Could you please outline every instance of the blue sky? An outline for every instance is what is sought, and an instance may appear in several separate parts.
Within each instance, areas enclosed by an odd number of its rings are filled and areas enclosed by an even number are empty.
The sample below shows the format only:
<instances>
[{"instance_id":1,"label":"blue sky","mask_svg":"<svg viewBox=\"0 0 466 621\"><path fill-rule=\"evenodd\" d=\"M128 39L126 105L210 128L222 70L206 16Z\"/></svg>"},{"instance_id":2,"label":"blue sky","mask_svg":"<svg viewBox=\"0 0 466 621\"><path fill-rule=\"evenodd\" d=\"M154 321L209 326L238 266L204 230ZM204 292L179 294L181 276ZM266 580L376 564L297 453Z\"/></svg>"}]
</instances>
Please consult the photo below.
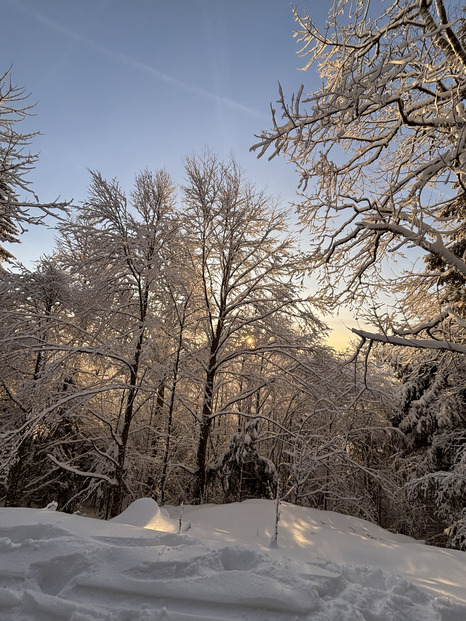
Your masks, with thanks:
<instances>
[{"instance_id":1,"label":"blue sky","mask_svg":"<svg viewBox=\"0 0 466 621\"><path fill-rule=\"evenodd\" d=\"M303 82L308 90L317 84L315 74L298 70L305 62L296 55L299 45L293 35L296 23L288 0L132 0L3 0L0 56L4 71L11 65L14 84L25 87L35 105L35 116L23 123L23 129L41 131L31 146L31 151L40 153L38 164L28 177L41 201L73 200L77 205L86 198L90 169L100 171L107 178L117 177L124 190L130 191L135 175L146 167L153 170L165 167L179 184L183 182L183 158L208 147L224 159L234 155L250 180L286 204L295 199L298 178L292 166L283 159L259 160L249 150L258 132L271 126L270 106L278 97L278 81L289 96ZM18 259L28 264L53 250L53 233L36 228L11 249ZM309 2L306 7L318 21L325 17L329 1Z\"/></svg>"},{"instance_id":2,"label":"blue sky","mask_svg":"<svg viewBox=\"0 0 466 621\"><path fill-rule=\"evenodd\" d=\"M290 94L308 74L299 71L298 44L292 35L295 24L290 4L285 0L166 0L3 0L1 56L4 69L12 65L13 81L31 93L30 102L36 102L35 115L23 127L43 134L33 142L32 151L41 153L38 165L29 177L42 202L58 197L78 203L86 198L90 169L100 170L105 177L117 177L124 188L130 190L135 174L145 168L154 169L165 167L179 183L183 180L183 157L208 147L226 159L231 153L238 159L249 178L286 202L294 198L297 178L291 166L283 160L258 160L248 149L255 142L254 134L271 125L269 104L276 101L278 80ZM25 238L21 248L13 247L18 258L30 259L50 251L43 232L34 231L34 239Z\"/></svg>"}]
</instances>

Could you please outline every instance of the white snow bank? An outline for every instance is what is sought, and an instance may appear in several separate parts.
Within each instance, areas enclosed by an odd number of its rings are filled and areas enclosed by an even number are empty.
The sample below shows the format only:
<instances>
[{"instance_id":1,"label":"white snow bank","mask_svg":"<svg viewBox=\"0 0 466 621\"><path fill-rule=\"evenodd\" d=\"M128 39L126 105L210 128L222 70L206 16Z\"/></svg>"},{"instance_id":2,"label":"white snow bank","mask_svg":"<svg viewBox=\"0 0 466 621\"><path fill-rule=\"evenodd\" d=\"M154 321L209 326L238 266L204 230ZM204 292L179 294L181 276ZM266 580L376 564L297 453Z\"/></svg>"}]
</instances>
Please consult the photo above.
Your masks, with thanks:
<instances>
[{"instance_id":1,"label":"white snow bank","mask_svg":"<svg viewBox=\"0 0 466 621\"><path fill-rule=\"evenodd\" d=\"M278 549L270 550L269 545L274 526L275 507L273 501L254 501L218 506L185 507L183 524L192 523L188 532L177 535L179 508L169 508L171 518L151 500L143 499L133 504L118 518L107 522L43 510L0 508L0 620L5 621L79 621L220 620L279 621L289 620L344 621L462 621L466 618L466 554L429 547L407 538L394 535L367 522L333 513L282 505Z\"/></svg>"},{"instance_id":2,"label":"white snow bank","mask_svg":"<svg viewBox=\"0 0 466 621\"><path fill-rule=\"evenodd\" d=\"M281 553L307 561L310 557L342 564L352 564L380 568L386 573L402 575L418 586L427 587L437 595L454 597L466 603L466 577L465 573L466 553L429 546L407 536L392 533L370 522L329 511L322 511L281 503L278 542ZM185 507L184 517L191 522L191 535L205 539L207 537L212 541L245 541L268 546L274 531L274 511L267 500L254 500L226 505L206 505L198 507ZM172 515L176 516L176 508L169 508Z\"/></svg>"}]
</instances>

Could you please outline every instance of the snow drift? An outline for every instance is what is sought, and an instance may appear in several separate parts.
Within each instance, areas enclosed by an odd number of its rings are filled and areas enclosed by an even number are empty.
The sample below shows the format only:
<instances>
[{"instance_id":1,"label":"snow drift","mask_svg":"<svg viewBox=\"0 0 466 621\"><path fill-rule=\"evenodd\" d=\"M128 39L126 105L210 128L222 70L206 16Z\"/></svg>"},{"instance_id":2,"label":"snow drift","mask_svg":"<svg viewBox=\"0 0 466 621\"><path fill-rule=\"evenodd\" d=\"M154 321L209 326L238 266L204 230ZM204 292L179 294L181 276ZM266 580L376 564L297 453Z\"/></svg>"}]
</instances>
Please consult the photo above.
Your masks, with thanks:
<instances>
[{"instance_id":1,"label":"snow drift","mask_svg":"<svg viewBox=\"0 0 466 621\"><path fill-rule=\"evenodd\" d=\"M338 514L282 504L278 549L268 547L274 528L275 507L272 501L254 500L229 505L185 507L179 535L179 508L160 509L153 500L143 499L134 503L118 517L108 522L45 510L0 508L0 618L5 621L104 620L108 621L177 620L232 620L269 621L290 619L320 621L406 621L464 621L466 617L466 553L430 547L406 537L392 534L368 522Z\"/></svg>"}]
</instances>

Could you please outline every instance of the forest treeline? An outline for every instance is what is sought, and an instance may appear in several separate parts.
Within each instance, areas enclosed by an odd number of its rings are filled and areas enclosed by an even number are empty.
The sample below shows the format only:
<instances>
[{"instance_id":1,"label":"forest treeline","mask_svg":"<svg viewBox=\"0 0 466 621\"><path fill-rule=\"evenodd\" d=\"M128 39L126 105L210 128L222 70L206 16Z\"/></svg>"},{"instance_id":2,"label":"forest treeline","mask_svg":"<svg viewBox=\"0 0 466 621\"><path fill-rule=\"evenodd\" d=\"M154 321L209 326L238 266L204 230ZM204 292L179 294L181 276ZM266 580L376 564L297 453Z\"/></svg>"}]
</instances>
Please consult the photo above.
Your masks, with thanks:
<instances>
[{"instance_id":1,"label":"forest treeline","mask_svg":"<svg viewBox=\"0 0 466 621\"><path fill-rule=\"evenodd\" d=\"M275 497L278 482L282 500L357 515L407 533L443 532L434 507L425 515L423 494L419 495L419 506L410 502L405 485L423 466L425 437L417 432L408 440L415 426L429 420L429 406L435 409L438 386L431 386L431 358L426 359L425 370L409 370L393 352L391 366L379 356L376 364L363 358L349 362L325 345L326 327L319 318L320 306L303 284L307 263L290 233L285 211L245 179L235 162L222 163L211 153L186 160L186 183L176 201L174 185L166 170L138 174L131 196L126 197L116 180L107 181L98 173L92 173L88 200L70 217L57 226L58 242L54 255L41 259L35 270L17 269L1 272L1 456L2 494L6 506L42 506L55 500L60 510L74 512L92 505L104 518L116 515L137 497L154 497L159 503L226 502L256 497ZM453 355L439 357L445 376L458 363ZM403 385L388 370L395 367L400 376L411 379Z\"/></svg>"},{"instance_id":2,"label":"forest treeline","mask_svg":"<svg viewBox=\"0 0 466 621\"><path fill-rule=\"evenodd\" d=\"M465 24L459 3L421 0L373 3L332 2L326 32L320 32L309 15L295 12L306 70L317 62L323 87L304 96L302 86L288 104L282 89L270 131L263 131L253 149L285 157L296 166L300 181L299 223L309 231L309 247L301 249L286 210L247 179L235 161L222 162L211 151L185 159L185 183L177 189L166 169L140 172L130 192L92 171L87 199L79 206L27 202L18 196L29 189L24 177L36 160L22 149L32 139L15 128L26 112L21 89L13 87L8 71L1 80L0 243L18 240L23 227L59 211L56 248L31 270L19 265L2 245L0 283L0 496L6 506L42 506L56 500L59 510L75 512L91 506L103 517L115 516L136 498L150 496L160 503L229 502L264 496L355 515L432 543L466 549L466 394L465 353L466 65ZM353 329L357 338L353 350L340 355L325 344L327 329L320 317L344 304L350 304L373 329ZM309 272L314 276L315 290L305 288ZM394 302L381 307L380 293Z\"/></svg>"},{"instance_id":3,"label":"forest treeline","mask_svg":"<svg viewBox=\"0 0 466 621\"><path fill-rule=\"evenodd\" d=\"M318 317L318 305L303 285L306 263L288 230L285 211L245 180L236 163L222 164L211 153L186 161L186 184L177 203L174 186L166 170L138 174L132 194L127 198L117 183L93 172L89 198L73 217L58 225L58 246L54 256L43 259L35 270L2 272L2 377L5 393L3 427L7 441L4 446L5 504L41 504L52 495L62 509L73 510L92 500L105 515L117 515L134 497L151 496L162 502L237 500L256 495L274 497L279 474L283 496L297 503L317 494L325 507L358 504L371 473L370 459L356 457L373 434L386 436L380 385L369 391L324 343L326 328ZM361 511L370 515L376 509L374 501L361 503Z\"/></svg>"}]
</instances>

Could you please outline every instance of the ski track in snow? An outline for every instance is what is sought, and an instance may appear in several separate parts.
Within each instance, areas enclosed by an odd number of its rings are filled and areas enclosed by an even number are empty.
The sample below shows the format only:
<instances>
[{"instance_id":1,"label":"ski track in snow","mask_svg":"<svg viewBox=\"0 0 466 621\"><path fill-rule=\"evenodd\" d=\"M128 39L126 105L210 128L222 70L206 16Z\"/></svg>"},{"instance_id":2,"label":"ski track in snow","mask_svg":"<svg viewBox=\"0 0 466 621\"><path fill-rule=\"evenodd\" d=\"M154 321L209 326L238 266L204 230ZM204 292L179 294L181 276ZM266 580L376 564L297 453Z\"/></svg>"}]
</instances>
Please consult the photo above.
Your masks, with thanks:
<instances>
[{"instance_id":1,"label":"ski track in snow","mask_svg":"<svg viewBox=\"0 0 466 621\"><path fill-rule=\"evenodd\" d=\"M466 579L466 553L432 548L392 534L362 520L283 504L278 550L267 547L273 527L274 505L268 501L250 501L220 506L186 507L183 525L187 531L178 534L177 508L170 509L173 520L150 499L142 499L117 518L108 522L43 510L23 509L0 509L0 620L5 621L86 621L213 620L281 621L286 620L339 621L462 621L466 618L466 585L463 592L461 585ZM400 567L412 567L409 576L387 571L397 561ZM447 574L435 579L435 558ZM430 573L425 570L430 560Z\"/></svg>"}]
</instances>

